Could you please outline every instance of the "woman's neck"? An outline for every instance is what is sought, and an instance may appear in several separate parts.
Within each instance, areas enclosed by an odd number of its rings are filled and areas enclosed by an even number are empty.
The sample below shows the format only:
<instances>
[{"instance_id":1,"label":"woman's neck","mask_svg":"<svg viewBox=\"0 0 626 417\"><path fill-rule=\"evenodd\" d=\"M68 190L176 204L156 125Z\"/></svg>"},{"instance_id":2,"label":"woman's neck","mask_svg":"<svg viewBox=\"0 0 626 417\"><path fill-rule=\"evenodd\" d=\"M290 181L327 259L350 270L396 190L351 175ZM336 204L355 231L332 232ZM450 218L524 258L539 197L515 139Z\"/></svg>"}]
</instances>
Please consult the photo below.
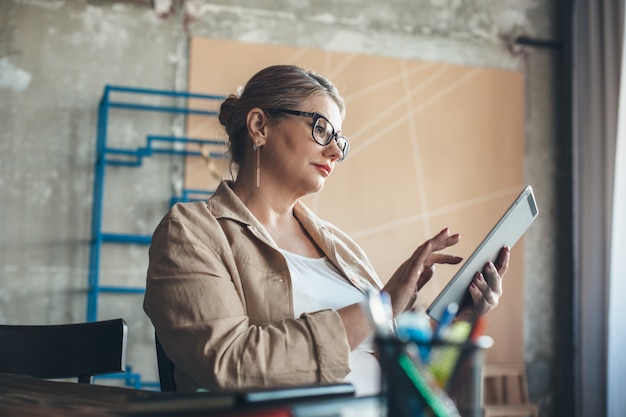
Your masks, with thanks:
<instances>
[{"instance_id":1,"label":"woman's neck","mask_svg":"<svg viewBox=\"0 0 626 417\"><path fill-rule=\"evenodd\" d=\"M258 188L249 181L235 181L232 189L235 193L263 226L280 248L306 257L320 257L324 255L298 220L294 215L294 207L297 201L297 197L290 197L284 194L284 187L271 187L265 182Z\"/></svg>"},{"instance_id":2,"label":"woman's neck","mask_svg":"<svg viewBox=\"0 0 626 417\"><path fill-rule=\"evenodd\" d=\"M286 195L284 187L275 186L267 182L263 182L260 187L257 188L255 183L238 178L233 185L233 190L244 204L265 227L269 228L275 226L280 226L281 223L293 221L293 209L298 197Z\"/></svg>"}]
</instances>

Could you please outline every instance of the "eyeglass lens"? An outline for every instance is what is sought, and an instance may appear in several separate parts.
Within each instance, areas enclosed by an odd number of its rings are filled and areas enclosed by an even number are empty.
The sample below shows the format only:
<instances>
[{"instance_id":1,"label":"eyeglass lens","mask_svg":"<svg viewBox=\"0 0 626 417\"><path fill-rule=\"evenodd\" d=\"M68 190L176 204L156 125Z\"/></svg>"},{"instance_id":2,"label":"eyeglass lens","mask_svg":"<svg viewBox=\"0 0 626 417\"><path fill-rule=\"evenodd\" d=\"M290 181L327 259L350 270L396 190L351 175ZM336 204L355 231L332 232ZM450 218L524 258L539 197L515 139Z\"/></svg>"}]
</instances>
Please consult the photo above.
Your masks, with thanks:
<instances>
[{"instance_id":1,"label":"eyeglass lens","mask_svg":"<svg viewBox=\"0 0 626 417\"><path fill-rule=\"evenodd\" d=\"M329 144L333 140L336 135L334 128L325 118L319 117L316 121L313 130L313 136L316 141L321 145L325 146ZM336 140L338 146L342 152L344 157L345 157L347 145L347 139L342 136L337 136Z\"/></svg>"}]
</instances>

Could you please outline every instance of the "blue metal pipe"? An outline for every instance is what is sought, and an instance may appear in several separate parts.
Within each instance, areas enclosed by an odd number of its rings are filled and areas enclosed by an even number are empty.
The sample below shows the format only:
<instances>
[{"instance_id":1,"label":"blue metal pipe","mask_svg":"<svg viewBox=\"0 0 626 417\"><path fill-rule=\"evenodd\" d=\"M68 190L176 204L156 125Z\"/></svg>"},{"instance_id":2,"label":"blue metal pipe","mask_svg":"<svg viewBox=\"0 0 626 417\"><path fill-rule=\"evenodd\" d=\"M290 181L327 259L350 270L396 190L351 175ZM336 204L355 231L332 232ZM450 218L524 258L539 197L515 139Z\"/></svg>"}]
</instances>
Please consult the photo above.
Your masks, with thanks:
<instances>
[{"instance_id":1,"label":"blue metal pipe","mask_svg":"<svg viewBox=\"0 0 626 417\"><path fill-rule=\"evenodd\" d=\"M152 146L155 142L178 143L190 143L204 145L221 146L225 146L227 142L216 140L210 140L194 139L183 137L162 136L154 135L148 135L146 140L147 144L145 147L141 147L134 150L117 148L106 148L104 152L107 154L128 156L135 158L128 160L107 158L105 163L109 165L135 167L141 166L143 157L155 154L167 154L185 156L203 156L199 151L183 150L179 150L168 148L156 148ZM227 156L222 152L212 152L208 155L212 158L224 158Z\"/></svg>"},{"instance_id":2,"label":"blue metal pipe","mask_svg":"<svg viewBox=\"0 0 626 417\"><path fill-rule=\"evenodd\" d=\"M193 93L182 91L176 91L155 89L131 87L111 85L106 85L105 90L112 91L127 93L140 94L147 94L178 97L195 98L214 100L222 100L226 98L226 96L220 95L213 95L207 94Z\"/></svg>"},{"instance_id":3,"label":"blue metal pipe","mask_svg":"<svg viewBox=\"0 0 626 417\"><path fill-rule=\"evenodd\" d=\"M101 233L102 242L110 243L129 244L140 244L149 245L151 242L151 235L120 234L122 233Z\"/></svg>"},{"instance_id":4,"label":"blue metal pipe","mask_svg":"<svg viewBox=\"0 0 626 417\"><path fill-rule=\"evenodd\" d=\"M200 139L155 135L147 135L146 146L135 149L107 148L108 127L111 108L146 111L151 111L210 116L218 116L216 111L191 108L184 106L156 105L117 101L112 101L111 93L147 94L188 99L223 100L226 96L201 94L185 92L106 85L98 106L96 147L95 151L92 210L87 299L87 321L95 321L98 317L98 300L101 293L124 293L139 294L145 292L144 288L121 286L101 286L99 275L102 247L103 243L132 244L150 245L151 236L145 235L103 232L103 206L106 165L141 166L143 157L159 154L168 154L188 156L201 156L200 152L187 149L173 149L165 147L153 147L157 142L168 143L186 143L199 145L226 146L227 142L210 139ZM184 189L180 198L171 197L170 201L191 201L195 199L207 198L214 193L208 190ZM141 383L141 374L133 372L129 365L126 374L122 376L128 386L139 387L153 385L158 387L158 383ZM220 152L210 152L210 158L226 158L225 154ZM121 159L107 158L107 156L117 156Z\"/></svg>"},{"instance_id":5,"label":"blue metal pipe","mask_svg":"<svg viewBox=\"0 0 626 417\"><path fill-rule=\"evenodd\" d=\"M227 141L207 139L197 139L185 137L179 137L159 135L148 135L146 136L148 143L155 141L169 142L173 143L176 142L183 143L187 143L202 144L211 145L224 146L229 145Z\"/></svg>"},{"instance_id":6,"label":"blue metal pipe","mask_svg":"<svg viewBox=\"0 0 626 417\"><path fill-rule=\"evenodd\" d=\"M141 294L145 293L145 288L133 287L111 286L101 286L100 291L104 293L118 293L137 294Z\"/></svg>"},{"instance_id":7,"label":"blue metal pipe","mask_svg":"<svg viewBox=\"0 0 626 417\"><path fill-rule=\"evenodd\" d=\"M106 143L108 115L109 89L106 87L98 108L98 118L96 150L94 174L92 210L92 239L90 243L89 268L87 303L87 321L97 321L98 297L98 289L99 285L98 281L100 262L100 256L102 240L101 237L101 227L103 203L102 199L104 186L105 165L104 160L104 151Z\"/></svg>"},{"instance_id":8,"label":"blue metal pipe","mask_svg":"<svg viewBox=\"0 0 626 417\"><path fill-rule=\"evenodd\" d=\"M116 102L110 102L110 108L118 108L131 110L150 111L156 111L172 113L193 114L217 116L219 112L206 110L190 109L185 107L165 106L154 105L140 104L126 103Z\"/></svg>"}]
</instances>

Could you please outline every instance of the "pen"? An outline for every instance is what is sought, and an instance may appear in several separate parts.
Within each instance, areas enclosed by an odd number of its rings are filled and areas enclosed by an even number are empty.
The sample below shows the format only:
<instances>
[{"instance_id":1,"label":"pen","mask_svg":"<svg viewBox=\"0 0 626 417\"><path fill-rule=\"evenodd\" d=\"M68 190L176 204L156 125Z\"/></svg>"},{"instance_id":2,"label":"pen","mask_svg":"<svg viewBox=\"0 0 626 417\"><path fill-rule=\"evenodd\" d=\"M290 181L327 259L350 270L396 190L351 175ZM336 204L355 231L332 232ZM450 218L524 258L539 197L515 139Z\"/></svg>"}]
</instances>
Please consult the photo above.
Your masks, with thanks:
<instances>
[{"instance_id":1,"label":"pen","mask_svg":"<svg viewBox=\"0 0 626 417\"><path fill-rule=\"evenodd\" d=\"M482 316L477 317L472 325L470 333L468 339L468 341L475 344L479 337L483 335L487 324L486 319Z\"/></svg>"},{"instance_id":2,"label":"pen","mask_svg":"<svg viewBox=\"0 0 626 417\"><path fill-rule=\"evenodd\" d=\"M449 327L456 315L458 311L458 304L455 302L451 302L447 307L439 323L435 329L433 337L433 342L439 342L445 329Z\"/></svg>"},{"instance_id":3,"label":"pen","mask_svg":"<svg viewBox=\"0 0 626 417\"><path fill-rule=\"evenodd\" d=\"M442 337L444 332L451 324L458 310L458 304L455 302L453 302L448 305L443 314L441 320L436 327L433 334L432 340L427 349L425 349L425 363L428 363L430 360L430 349L435 345L442 342Z\"/></svg>"},{"instance_id":4,"label":"pen","mask_svg":"<svg viewBox=\"0 0 626 417\"><path fill-rule=\"evenodd\" d=\"M420 371L409 355L405 352L400 354L397 359L398 364L426 404L435 417L460 417L458 410L452 401L445 392L434 384L430 384L426 376Z\"/></svg>"}]
</instances>

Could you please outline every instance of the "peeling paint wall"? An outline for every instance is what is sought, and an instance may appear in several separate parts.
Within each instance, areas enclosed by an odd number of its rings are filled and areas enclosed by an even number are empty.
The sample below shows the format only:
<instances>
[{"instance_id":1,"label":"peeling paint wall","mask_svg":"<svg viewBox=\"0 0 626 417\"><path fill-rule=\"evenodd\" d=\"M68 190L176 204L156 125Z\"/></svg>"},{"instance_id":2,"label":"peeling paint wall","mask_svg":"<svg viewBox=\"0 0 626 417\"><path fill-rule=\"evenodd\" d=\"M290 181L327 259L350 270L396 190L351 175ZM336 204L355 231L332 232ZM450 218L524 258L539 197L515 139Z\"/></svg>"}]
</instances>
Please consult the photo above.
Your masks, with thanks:
<instances>
[{"instance_id":1,"label":"peeling paint wall","mask_svg":"<svg viewBox=\"0 0 626 417\"><path fill-rule=\"evenodd\" d=\"M543 413L549 409L553 333L554 264L558 251L550 237L554 235L554 191L555 161L553 97L549 87L554 80L554 51L522 48L510 42L520 34L541 39L554 39L554 2L550 0L307 0L269 0L262 2L227 0L90 1L86 0L7 0L0 2L0 266L0 323L56 323L82 321L85 317L97 108L105 84L167 89L185 89L188 36L203 36L257 43L269 43L524 71L527 79L527 178L535 187L543 215L527 236L526 355L533 400L543 404ZM107 177L105 216L107 227L149 234L167 206L165 199L181 182L180 160L168 158L146 163L141 171L115 172ZM141 308L140 295L104 295L99 318L123 316L131 328L129 362L147 381L157 381L152 330ZM103 254L102 275L112 282L143 284L147 262L147 247L107 247ZM124 145L141 143L145 131L181 132L181 121L174 117L138 118L120 114L114 129L113 139Z\"/></svg>"}]
</instances>

